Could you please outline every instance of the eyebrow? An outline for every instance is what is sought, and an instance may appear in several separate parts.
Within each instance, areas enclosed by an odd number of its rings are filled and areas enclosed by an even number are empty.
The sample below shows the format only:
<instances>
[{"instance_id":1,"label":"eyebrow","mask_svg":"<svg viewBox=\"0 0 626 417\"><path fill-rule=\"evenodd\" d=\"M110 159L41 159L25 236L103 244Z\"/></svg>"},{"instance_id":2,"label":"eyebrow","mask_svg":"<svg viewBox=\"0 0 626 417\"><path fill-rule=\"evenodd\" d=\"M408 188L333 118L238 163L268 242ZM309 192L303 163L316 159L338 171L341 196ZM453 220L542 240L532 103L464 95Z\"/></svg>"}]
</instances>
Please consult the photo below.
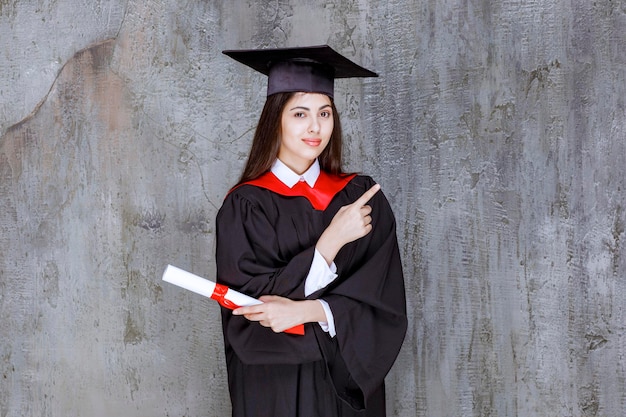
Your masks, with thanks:
<instances>
[{"instance_id":1,"label":"eyebrow","mask_svg":"<svg viewBox=\"0 0 626 417\"><path fill-rule=\"evenodd\" d=\"M298 106L291 108L290 111L297 110L295 109L300 109L310 111L311 109L307 107L303 106ZM318 109L321 110L331 106L330 104L326 104L322 106Z\"/></svg>"}]
</instances>

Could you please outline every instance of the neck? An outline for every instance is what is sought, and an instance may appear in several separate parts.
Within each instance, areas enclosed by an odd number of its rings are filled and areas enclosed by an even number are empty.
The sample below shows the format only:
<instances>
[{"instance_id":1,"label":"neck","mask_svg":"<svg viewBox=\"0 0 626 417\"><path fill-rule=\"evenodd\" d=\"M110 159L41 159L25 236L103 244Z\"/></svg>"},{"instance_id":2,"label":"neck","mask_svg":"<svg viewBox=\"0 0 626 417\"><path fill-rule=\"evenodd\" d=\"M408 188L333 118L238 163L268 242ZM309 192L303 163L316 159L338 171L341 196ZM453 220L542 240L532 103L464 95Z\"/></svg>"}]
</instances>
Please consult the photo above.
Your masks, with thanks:
<instances>
[{"instance_id":1,"label":"neck","mask_svg":"<svg viewBox=\"0 0 626 417\"><path fill-rule=\"evenodd\" d=\"M300 175L304 174L312 165L314 162L314 160L304 162L295 164L291 162L287 162L281 159L281 161L284 164L297 174Z\"/></svg>"}]
</instances>

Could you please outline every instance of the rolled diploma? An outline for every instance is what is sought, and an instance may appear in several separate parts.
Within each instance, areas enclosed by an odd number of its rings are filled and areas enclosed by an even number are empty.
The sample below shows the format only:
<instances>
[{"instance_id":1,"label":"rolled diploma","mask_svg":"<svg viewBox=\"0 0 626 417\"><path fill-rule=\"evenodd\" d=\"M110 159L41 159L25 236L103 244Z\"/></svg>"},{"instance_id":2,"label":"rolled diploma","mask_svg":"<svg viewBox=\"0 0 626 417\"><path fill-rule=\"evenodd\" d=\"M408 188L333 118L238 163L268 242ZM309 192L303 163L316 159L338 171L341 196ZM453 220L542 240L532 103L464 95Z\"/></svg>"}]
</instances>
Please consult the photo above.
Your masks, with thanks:
<instances>
[{"instance_id":1,"label":"rolled diploma","mask_svg":"<svg viewBox=\"0 0 626 417\"><path fill-rule=\"evenodd\" d=\"M207 297L215 299L213 296L215 292L216 283L176 267L172 265L168 265L165 270L162 279L165 281ZM261 301L229 288L224 295L224 299L239 307L262 304ZM289 329L285 330L286 333L304 335L304 325L301 324Z\"/></svg>"},{"instance_id":2,"label":"rolled diploma","mask_svg":"<svg viewBox=\"0 0 626 417\"><path fill-rule=\"evenodd\" d=\"M168 265L163 275L163 280L201 295L211 298L215 291L216 283L181 269L172 265ZM224 298L230 301L240 307L261 304L263 303L256 299L229 288L225 294Z\"/></svg>"}]
</instances>

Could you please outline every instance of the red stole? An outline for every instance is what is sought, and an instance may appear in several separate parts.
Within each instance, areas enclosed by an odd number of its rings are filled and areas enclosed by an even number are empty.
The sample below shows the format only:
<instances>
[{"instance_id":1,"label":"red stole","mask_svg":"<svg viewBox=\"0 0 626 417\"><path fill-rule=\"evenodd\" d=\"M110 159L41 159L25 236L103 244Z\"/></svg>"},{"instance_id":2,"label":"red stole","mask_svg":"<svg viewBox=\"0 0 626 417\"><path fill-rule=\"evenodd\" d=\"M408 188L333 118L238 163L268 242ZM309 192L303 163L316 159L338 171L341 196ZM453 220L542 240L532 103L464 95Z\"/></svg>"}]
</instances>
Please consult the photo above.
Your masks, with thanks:
<instances>
[{"instance_id":1,"label":"red stole","mask_svg":"<svg viewBox=\"0 0 626 417\"><path fill-rule=\"evenodd\" d=\"M255 179L241 184L240 185L248 184L267 189L281 195L291 197L301 196L307 198L315 210L325 210L328 206L335 195L343 189L357 174L352 174L344 176L334 175L321 171L319 176L313 188L310 187L306 181L300 181L290 188L279 179L270 171Z\"/></svg>"}]
</instances>

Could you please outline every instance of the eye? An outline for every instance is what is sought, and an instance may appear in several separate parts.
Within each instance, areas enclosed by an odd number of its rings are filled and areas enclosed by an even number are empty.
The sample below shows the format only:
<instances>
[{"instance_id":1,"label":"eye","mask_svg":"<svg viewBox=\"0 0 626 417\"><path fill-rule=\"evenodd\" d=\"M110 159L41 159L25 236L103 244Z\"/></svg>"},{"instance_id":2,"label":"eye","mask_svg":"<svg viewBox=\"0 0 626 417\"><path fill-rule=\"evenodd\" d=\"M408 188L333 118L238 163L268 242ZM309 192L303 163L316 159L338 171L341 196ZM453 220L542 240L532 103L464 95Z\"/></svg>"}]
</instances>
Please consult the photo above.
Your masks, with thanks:
<instances>
[{"instance_id":1,"label":"eye","mask_svg":"<svg viewBox=\"0 0 626 417\"><path fill-rule=\"evenodd\" d=\"M332 116L331 112L326 110L324 112L323 110L320 114L321 117L328 118Z\"/></svg>"},{"instance_id":2,"label":"eye","mask_svg":"<svg viewBox=\"0 0 626 417\"><path fill-rule=\"evenodd\" d=\"M299 118L303 118L305 117L305 113L303 112L296 112L295 114L294 112L294 117Z\"/></svg>"}]
</instances>

